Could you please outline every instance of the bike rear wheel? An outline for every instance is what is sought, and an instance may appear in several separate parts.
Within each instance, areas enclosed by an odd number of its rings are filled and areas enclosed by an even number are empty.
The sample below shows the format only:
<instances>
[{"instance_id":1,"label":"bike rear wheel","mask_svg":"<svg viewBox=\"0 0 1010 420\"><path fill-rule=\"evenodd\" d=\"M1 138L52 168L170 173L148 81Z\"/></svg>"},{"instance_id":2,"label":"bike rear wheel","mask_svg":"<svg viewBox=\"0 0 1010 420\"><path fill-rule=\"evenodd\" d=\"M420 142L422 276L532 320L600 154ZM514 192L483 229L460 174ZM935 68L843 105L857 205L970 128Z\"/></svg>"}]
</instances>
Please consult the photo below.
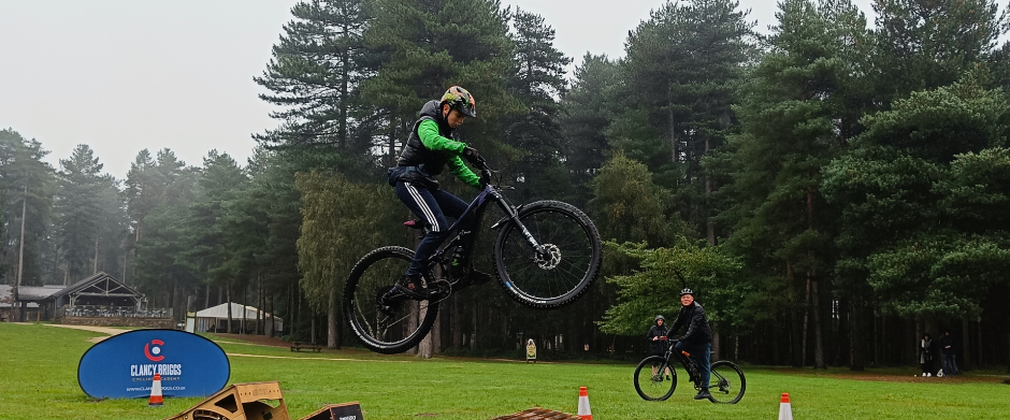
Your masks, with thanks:
<instances>
[{"instance_id":1,"label":"bike rear wheel","mask_svg":"<svg viewBox=\"0 0 1010 420\"><path fill-rule=\"evenodd\" d=\"M527 306L537 308L557 308L573 302L586 292L598 273L602 254L602 246L598 231L592 221L582 211L571 205L556 201L540 201L521 207L518 216L519 220L533 238L541 245L543 252L539 253L531 246L522 228L514 222L507 222L501 229L496 240L494 250L494 264L501 285L515 300Z\"/></svg>"},{"instance_id":2,"label":"bike rear wheel","mask_svg":"<svg viewBox=\"0 0 1010 420\"><path fill-rule=\"evenodd\" d=\"M404 275L413 258L413 251L407 248L391 246L377 249L368 254L356 263L346 281L343 302L345 315L352 330L365 347L373 351L387 354L404 352L418 344L429 332L435 320L438 310L438 304L425 301L418 301L411 299L393 287L397 279Z\"/></svg>"},{"instance_id":3,"label":"bike rear wheel","mask_svg":"<svg viewBox=\"0 0 1010 420\"><path fill-rule=\"evenodd\" d=\"M636 368L633 379L636 391L643 399L651 401L662 401L666 400L673 394L677 384L676 370L667 361L663 356L654 355L646 358L641 361ZM670 375L670 379L666 379L666 375L664 371L669 369ZM655 367L656 373L652 374Z\"/></svg>"},{"instance_id":4,"label":"bike rear wheel","mask_svg":"<svg viewBox=\"0 0 1010 420\"><path fill-rule=\"evenodd\" d=\"M719 361L712 363L709 387L709 392L711 396L711 400L716 403L731 404L737 403L743 396L746 389L746 382L744 374L738 365L728 361Z\"/></svg>"}]
</instances>

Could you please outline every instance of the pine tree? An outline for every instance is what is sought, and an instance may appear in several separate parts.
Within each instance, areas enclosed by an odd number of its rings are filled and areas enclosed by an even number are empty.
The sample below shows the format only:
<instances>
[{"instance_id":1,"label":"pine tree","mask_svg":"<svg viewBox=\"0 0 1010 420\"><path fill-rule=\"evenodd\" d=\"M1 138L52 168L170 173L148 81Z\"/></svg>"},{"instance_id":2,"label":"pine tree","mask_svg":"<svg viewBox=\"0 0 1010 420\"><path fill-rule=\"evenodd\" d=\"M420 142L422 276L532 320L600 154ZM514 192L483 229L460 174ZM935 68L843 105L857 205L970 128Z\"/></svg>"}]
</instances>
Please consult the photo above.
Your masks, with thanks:
<instances>
[{"instance_id":1,"label":"pine tree","mask_svg":"<svg viewBox=\"0 0 1010 420\"><path fill-rule=\"evenodd\" d=\"M702 0L686 4L668 2L630 33L626 45L627 94L623 96L624 111L615 119L621 124L611 125L611 141L615 148L621 148L631 157L647 164L656 177L659 184L674 191L678 197L678 209L687 220L699 226L705 226L710 243L715 243L715 230L709 219L714 214L706 203L707 197L716 187L700 165L702 157L722 144L733 123L733 114L730 108L733 92L751 55L751 47L748 43L754 23L745 22L746 12L736 11L740 3L727 0Z\"/></svg>"},{"instance_id":2,"label":"pine tree","mask_svg":"<svg viewBox=\"0 0 1010 420\"><path fill-rule=\"evenodd\" d=\"M1001 15L997 2L993 0L879 0L872 5L877 15L874 31L878 48L874 58L877 78L876 90L886 92L884 96L887 102L906 97L913 91L929 90L952 84L966 72L979 65L1000 65L998 61L990 61L998 56L996 49L998 40L1010 32L1010 13L1005 9Z\"/></svg>"},{"instance_id":3,"label":"pine tree","mask_svg":"<svg viewBox=\"0 0 1010 420\"><path fill-rule=\"evenodd\" d=\"M565 68L572 61L553 46L554 30L538 15L517 9L511 18L512 28L511 37L516 47L514 70L511 74L508 82L509 93L524 104L525 113L505 118L502 137L503 142L516 148L523 155L512 169L525 177L526 184L519 188L522 201L529 201L537 197L549 197L560 200L569 190L565 186L569 185L568 172L561 165L567 159L558 121L560 109L557 98L566 91Z\"/></svg>"},{"instance_id":4,"label":"pine tree","mask_svg":"<svg viewBox=\"0 0 1010 420\"><path fill-rule=\"evenodd\" d=\"M358 105L357 90L362 79L368 75L362 71L363 36L369 21L364 0L310 0L297 3L291 10L294 19L286 24L280 42L273 47L273 56L262 76L254 78L255 82L269 90L271 94L261 94L260 99L282 108L270 115L283 123L280 127L255 137L263 143L275 147L298 146L328 146L342 153L361 153L361 145L354 145L348 132L353 131L355 121L351 116Z\"/></svg>"},{"instance_id":5,"label":"pine tree","mask_svg":"<svg viewBox=\"0 0 1010 420\"><path fill-rule=\"evenodd\" d=\"M619 66L605 56L594 56L587 53L583 58L582 64L576 67L571 89L562 96L561 103L563 111L559 117L559 121L565 142L568 159L566 163L572 175L574 185L584 186L600 171L608 155L609 147L606 134L617 109L616 104L621 84L621 76ZM572 204L586 203L588 196L584 194ZM578 188L582 191L588 191L588 188Z\"/></svg>"},{"instance_id":6,"label":"pine tree","mask_svg":"<svg viewBox=\"0 0 1010 420\"><path fill-rule=\"evenodd\" d=\"M825 204L820 192L822 168L836 156L845 139L839 137L848 98L841 87L852 79L844 42L861 29L858 11L849 3L846 9L835 3L830 10L821 10L809 0L788 0L780 3L779 22L767 40L769 50L751 74L750 83L744 86L742 104L736 109L744 133L731 139L726 157L734 167L723 171L733 174L730 184L723 187L718 194L733 203L720 217L735 224L729 242L756 272L752 279L775 279L776 290L768 293L783 295L784 305L747 305L751 307L782 312L758 315L753 318L780 317L799 309L803 313L790 316L801 336L794 339L793 364L806 365L809 324L813 317L814 365L819 368L825 367L820 312L819 282L832 268L834 251L831 247L837 212ZM838 14L858 17L853 19L836 19ZM754 295L755 299L765 299L764 295Z\"/></svg>"},{"instance_id":7,"label":"pine tree","mask_svg":"<svg viewBox=\"0 0 1010 420\"><path fill-rule=\"evenodd\" d=\"M127 204L128 212L133 221L134 243L140 239L143 229L143 222L146 217L159 203L161 196L160 183L154 168L154 161L147 149L143 149L138 153L127 174L125 182L124 194Z\"/></svg>"},{"instance_id":8,"label":"pine tree","mask_svg":"<svg viewBox=\"0 0 1010 420\"><path fill-rule=\"evenodd\" d=\"M55 206L57 217L57 234L60 239L58 244L64 272L64 284L70 284L94 273L94 256L100 237L100 221L103 217L102 192L109 188L114 188L114 181L112 177L101 173L103 166L88 145L80 144L74 150L69 158L60 160L59 189L56 195Z\"/></svg>"},{"instance_id":9,"label":"pine tree","mask_svg":"<svg viewBox=\"0 0 1010 420\"><path fill-rule=\"evenodd\" d=\"M19 270L22 285L40 285L47 276L47 266L42 262L46 240L50 235L52 196L55 190L55 173L51 166L42 160L48 153L38 141L25 139L18 133L10 129L0 130L0 199L0 237L5 245L0 250L0 277L3 283L16 283ZM22 237L22 218L24 227Z\"/></svg>"}]
</instances>

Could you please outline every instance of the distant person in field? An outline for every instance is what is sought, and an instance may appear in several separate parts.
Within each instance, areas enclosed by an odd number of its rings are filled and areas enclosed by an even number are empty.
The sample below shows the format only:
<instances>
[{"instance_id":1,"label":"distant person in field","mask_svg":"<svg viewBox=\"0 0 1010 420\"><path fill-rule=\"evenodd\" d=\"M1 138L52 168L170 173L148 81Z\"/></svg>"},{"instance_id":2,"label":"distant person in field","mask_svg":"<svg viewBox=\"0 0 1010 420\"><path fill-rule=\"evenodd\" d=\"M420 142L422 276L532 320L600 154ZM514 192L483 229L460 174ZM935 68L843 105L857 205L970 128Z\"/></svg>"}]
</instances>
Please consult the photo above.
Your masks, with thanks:
<instances>
[{"instance_id":1,"label":"distant person in field","mask_svg":"<svg viewBox=\"0 0 1010 420\"><path fill-rule=\"evenodd\" d=\"M712 339L711 330L703 308L694 299L694 292L688 288L681 290L680 300L682 304L678 317L670 329L669 334L676 334L682 326L686 326L686 332L680 337L675 349L683 351L687 351L695 361L698 367L702 386L707 386L710 379L710 355ZM694 398L695 400L710 399L708 388L702 388Z\"/></svg>"},{"instance_id":2,"label":"distant person in field","mask_svg":"<svg viewBox=\"0 0 1010 420\"><path fill-rule=\"evenodd\" d=\"M655 355L664 356L668 346L667 336L668 334L668 330L665 326L665 317L662 315L656 315L654 321L654 325L650 327L649 331L647 332L646 337L649 341L650 351L650 355ZM657 375L657 366L655 365L651 367L653 376ZM666 368L666 379L670 379L670 374L669 367Z\"/></svg>"},{"instance_id":3,"label":"distant person in field","mask_svg":"<svg viewBox=\"0 0 1010 420\"><path fill-rule=\"evenodd\" d=\"M958 370L956 362L956 351L955 342L949 331L945 331L943 336L939 340L939 344L941 353L942 369L945 376L950 377L958 375Z\"/></svg>"},{"instance_id":4,"label":"distant person in field","mask_svg":"<svg viewBox=\"0 0 1010 420\"><path fill-rule=\"evenodd\" d=\"M933 343L929 334L925 333L919 344L919 360L921 367L923 377L928 377L932 376L932 365L934 357L933 352Z\"/></svg>"}]
</instances>

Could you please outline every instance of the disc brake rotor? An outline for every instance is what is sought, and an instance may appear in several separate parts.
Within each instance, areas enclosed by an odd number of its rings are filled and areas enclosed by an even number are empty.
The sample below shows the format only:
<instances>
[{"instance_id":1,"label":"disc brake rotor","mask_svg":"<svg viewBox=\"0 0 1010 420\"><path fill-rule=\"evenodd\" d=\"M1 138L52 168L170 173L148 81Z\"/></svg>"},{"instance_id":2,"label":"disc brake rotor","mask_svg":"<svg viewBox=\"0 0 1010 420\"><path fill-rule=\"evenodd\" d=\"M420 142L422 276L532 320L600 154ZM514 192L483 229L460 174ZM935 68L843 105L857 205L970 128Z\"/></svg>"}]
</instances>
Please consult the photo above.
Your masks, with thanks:
<instances>
[{"instance_id":1,"label":"disc brake rotor","mask_svg":"<svg viewBox=\"0 0 1010 420\"><path fill-rule=\"evenodd\" d=\"M534 257L535 261L541 269L547 270L551 270L557 267L561 260L561 251L559 247L553 244L543 244L542 247L544 251L543 253L537 253Z\"/></svg>"}]
</instances>

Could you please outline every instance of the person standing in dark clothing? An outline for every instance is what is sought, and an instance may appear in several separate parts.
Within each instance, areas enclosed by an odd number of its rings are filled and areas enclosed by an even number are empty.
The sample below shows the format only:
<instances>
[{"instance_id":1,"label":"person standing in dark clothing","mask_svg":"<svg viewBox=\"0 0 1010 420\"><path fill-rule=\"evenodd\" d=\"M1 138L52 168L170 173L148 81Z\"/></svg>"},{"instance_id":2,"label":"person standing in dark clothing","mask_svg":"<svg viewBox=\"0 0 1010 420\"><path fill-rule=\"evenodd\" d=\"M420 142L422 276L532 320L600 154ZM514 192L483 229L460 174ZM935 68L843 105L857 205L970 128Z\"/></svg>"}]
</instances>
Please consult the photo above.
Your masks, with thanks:
<instances>
[{"instance_id":1,"label":"person standing in dark clothing","mask_svg":"<svg viewBox=\"0 0 1010 420\"><path fill-rule=\"evenodd\" d=\"M958 370L956 362L956 350L954 345L955 343L953 338L947 330L939 340L939 344L941 352L942 369L945 376L949 377L958 375Z\"/></svg>"},{"instance_id":2,"label":"person standing in dark clothing","mask_svg":"<svg viewBox=\"0 0 1010 420\"><path fill-rule=\"evenodd\" d=\"M665 318L663 315L657 315L654 320L654 324L649 330L646 335L646 337L649 341L651 355L655 355L664 356L668 345L667 337L668 333L668 329L664 326ZM657 373L657 366L652 366L652 373L654 377ZM670 379L669 366L666 369L666 378Z\"/></svg>"},{"instance_id":3,"label":"person standing in dark clothing","mask_svg":"<svg viewBox=\"0 0 1010 420\"><path fill-rule=\"evenodd\" d=\"M712 339L712 333L705 312L701 305L694 301L693 290L686 288L681 291L681 299L682 306L677 319L672 326L669 332L671 334L676 333L682 326L686 326L686 332L680 337L676 346L677 350L687 351L696 362L703 387L694 398L695 400L709 399L710 395L707 388L710 378L710 355Z\"/></svg>"}]
</instances>

